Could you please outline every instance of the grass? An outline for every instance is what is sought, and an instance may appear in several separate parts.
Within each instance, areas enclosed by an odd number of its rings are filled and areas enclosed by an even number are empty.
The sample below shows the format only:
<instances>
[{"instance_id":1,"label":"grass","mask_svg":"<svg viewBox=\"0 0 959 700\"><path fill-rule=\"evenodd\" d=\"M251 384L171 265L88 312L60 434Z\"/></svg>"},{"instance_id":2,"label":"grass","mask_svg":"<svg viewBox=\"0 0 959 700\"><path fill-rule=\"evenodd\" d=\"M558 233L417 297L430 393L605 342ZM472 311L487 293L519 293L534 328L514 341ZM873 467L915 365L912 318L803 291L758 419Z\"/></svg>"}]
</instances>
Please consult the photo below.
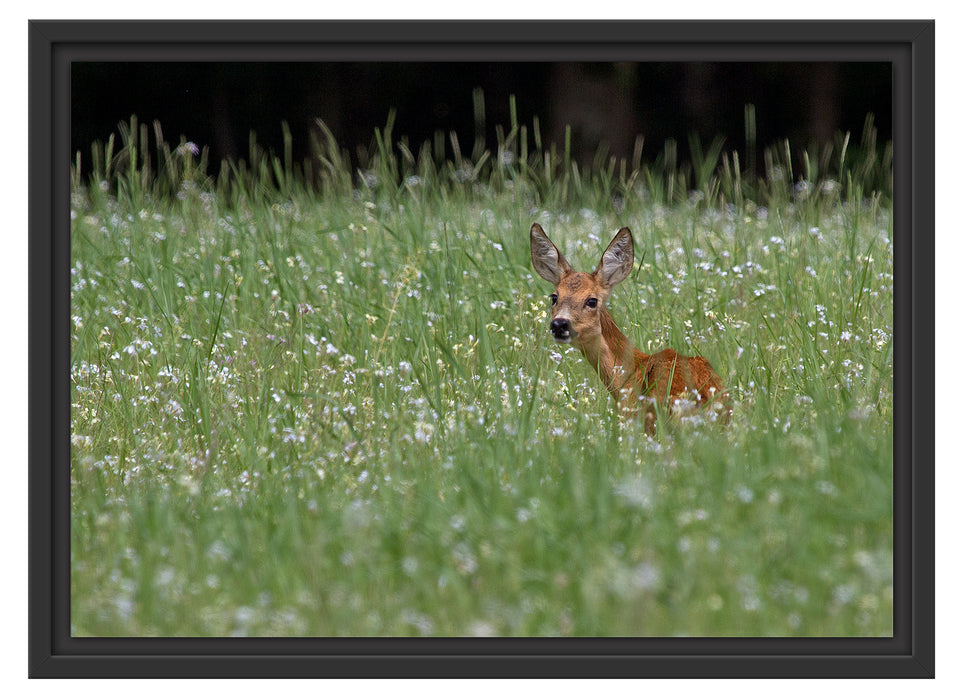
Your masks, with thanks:
<instances>
[{"instance_id":1,"label":"grass","mask_svg":"<svg viewBox=\"0 0 959 700\"><path fill-rule=\"evenodd\" d=\"M892 634L892 216L883 189L890 165L867 128L856 159L845 136L825 155L798 157L802 170L793 174L787 145L767 153L770 174L762 180L738 172L738 156L695 144L695 166L683 169L669 157L625 163L599 159L584 170L515 121L492 149L462 155L454 135L414 151L386 126L354 163L327 132L306 166L252 147L249 161L223 164L217 178L207 176L206 156L184 142L174 149L134 121L113 141L73 165L72 326L71 617L76 636L883 636ZM736 405L731 427L692 423L664 428L653 441L619 416L596 375L575 351L553 344L547 331L549 289L529 265L528 230L539 220L576 267L591 268L618 227L631 226L644 264L613 292L612 312L626 334L646 352L667 346L708 357L731 389Z\"/></svg>"}]
</instances>

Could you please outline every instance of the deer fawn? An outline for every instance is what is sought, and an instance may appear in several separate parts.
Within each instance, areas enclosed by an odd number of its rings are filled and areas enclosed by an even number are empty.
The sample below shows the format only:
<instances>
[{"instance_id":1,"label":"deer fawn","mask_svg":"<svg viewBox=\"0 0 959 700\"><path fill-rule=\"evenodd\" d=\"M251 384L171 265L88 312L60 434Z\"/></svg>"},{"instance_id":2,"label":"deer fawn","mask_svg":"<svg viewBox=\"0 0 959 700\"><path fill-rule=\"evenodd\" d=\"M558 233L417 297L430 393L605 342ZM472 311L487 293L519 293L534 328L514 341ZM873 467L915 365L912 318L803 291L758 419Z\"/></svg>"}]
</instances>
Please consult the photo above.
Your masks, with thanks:
<instances>
[{"instance_id":1,"label":"deer fawn","mask_svg":"<svg viewBox=\"0 0 959 700\"><path fill-rule=\"evenodd\" d=\"M723 421L728 421L731 411L727 394L719 377L705 357L686 357L669 348L649 356L635 348L617 326L606 307L612 288L628 276L634 263L634 246L631 231L625 227L618 232L603 254L594 273L575 272L539 224L533 223L530 234L532 264L538 274L553 285L551 333L557 342L574 344L598 372L603 382L626 414L633 415L639 410L643 410L645 432L651 435L655 433L657 403L672 412L680 406L694 404L698 409L709 405Z\"/></svg>"}]
</instances>

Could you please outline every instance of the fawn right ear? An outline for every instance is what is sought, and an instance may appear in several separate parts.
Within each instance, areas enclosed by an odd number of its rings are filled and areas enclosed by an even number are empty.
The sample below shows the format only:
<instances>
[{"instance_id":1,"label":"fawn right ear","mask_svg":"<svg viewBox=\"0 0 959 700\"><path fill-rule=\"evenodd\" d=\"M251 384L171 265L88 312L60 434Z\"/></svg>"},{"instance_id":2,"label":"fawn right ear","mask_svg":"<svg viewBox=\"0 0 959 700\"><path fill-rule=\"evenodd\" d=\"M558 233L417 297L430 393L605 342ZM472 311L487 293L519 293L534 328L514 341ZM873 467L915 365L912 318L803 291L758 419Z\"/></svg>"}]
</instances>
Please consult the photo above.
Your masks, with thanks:
<instances>
[{"instance_id":1,"label":"fawn right ear","mask_svg":"<svg viewBox=\"0 0 959 700\"><path fill-rule=\"evenodd\" d=\"M533 266L539 275L556 286L562 278L572 270L569 264L538 223L534 223L531 228L530 239L531 254Z\"/></svg>"},{"instance_id":2,"label":"fawn right ear","mask_svg":"<svg viewBox=\"0 0 959 700\"><path fill-rule=\"evenodd\" d=\"M622 227L609 245L603 255L595 273L606 286L611 288L627 277L632 268L634 260L634 244L630 228Z\"/></svg>"}]
</instances>

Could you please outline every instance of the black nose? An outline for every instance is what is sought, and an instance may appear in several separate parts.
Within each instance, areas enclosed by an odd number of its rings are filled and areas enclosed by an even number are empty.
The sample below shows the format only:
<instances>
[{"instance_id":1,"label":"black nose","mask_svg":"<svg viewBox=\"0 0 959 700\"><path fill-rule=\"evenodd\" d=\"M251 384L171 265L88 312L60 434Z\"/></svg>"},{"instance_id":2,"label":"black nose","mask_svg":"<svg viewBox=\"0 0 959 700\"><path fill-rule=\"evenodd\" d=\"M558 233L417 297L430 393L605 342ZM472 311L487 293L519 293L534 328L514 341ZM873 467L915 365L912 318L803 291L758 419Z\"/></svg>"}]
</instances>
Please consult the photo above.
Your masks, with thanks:
<instances>
[{"instance_id":1,"label":"black nose","mask_svg":"<svg viewBox=\"0 0 959 700\"><path fill-rule=\"evenodd\" d=\"M556 318L552 320L550 329L554 337L565 337L569 336L571 328L570 321L564 318Z\"/></svg>"}]
</instances>

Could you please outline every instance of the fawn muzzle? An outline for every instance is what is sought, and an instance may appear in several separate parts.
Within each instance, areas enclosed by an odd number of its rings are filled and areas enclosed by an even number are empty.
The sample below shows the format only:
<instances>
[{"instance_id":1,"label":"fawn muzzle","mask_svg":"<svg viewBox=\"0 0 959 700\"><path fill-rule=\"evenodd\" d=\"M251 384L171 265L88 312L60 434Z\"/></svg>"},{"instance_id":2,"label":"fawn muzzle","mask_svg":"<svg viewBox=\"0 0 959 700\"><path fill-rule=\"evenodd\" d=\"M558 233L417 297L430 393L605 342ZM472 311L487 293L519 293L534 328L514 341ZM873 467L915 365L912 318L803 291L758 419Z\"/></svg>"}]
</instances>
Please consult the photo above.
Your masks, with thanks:
<instances>
[{"instance_id":1,"label":"fawn muzzle","mask_svg":"<svg viewBox=\"0 0 959 700\"><path fill-rule=\"evenodd\" d=\"M570 321L565 318L556 318L551 321L550 330L556 342L567 343L571 342L572 336L572 326Z\"/></svg>"}]
</instances>

